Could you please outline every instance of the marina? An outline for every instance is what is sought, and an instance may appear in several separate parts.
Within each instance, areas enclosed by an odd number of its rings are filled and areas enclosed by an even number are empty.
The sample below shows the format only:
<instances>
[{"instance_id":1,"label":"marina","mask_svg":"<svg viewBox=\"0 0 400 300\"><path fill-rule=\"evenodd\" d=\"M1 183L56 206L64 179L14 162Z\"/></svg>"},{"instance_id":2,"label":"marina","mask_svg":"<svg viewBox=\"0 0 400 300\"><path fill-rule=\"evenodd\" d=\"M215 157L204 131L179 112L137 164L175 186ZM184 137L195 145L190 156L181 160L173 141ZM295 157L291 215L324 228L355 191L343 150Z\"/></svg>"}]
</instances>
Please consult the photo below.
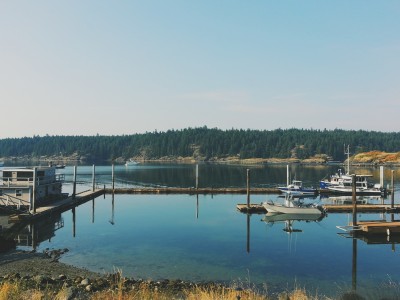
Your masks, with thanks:
<instances>
[{"instance_id":1,"label":"marina","mask_svg":"<svg viewBox=\"0 0 400 300\"><path fill-rule=\"evenodd\" d=\"M54 249L69 248L69 252L61 258L62 262L101 272L108 272L121 267L125 275L157 280L164 278L199 281L210 280L227 282L250 275L253 283L259 287L266 283L272 291L283 289L294 280L309 290L317 290L322 294L334 297L346 290L351 290L351 262L342 254L351 251L351 240L340 238L341 234L358 240L358 264L364 271L357 274L357 286L368 299L374 299L376 286L384 284L387 275L400 282L400 277L383 266L398 263L398 253L392 250L400 235L392 229L387 236L387 228L376 234L344 231L336 226L351 226L352 206L349 198L327 195L318 195L297 199L322 205L328 213L321 216L289 213L269 214L261 204L269 199L277 203L284 203L284 194L274 190L285 171L285 166L254 168L225 166L200 166L198 184L196 188L196 167L191 165L151 165L141 164L127 168L120 166L90 166L67 167L57 171L64 176L61 194L69 195L52 203L58 208L48 205L43 214L40 207L36 207L36 217L30 216L14 217L13 221L0 215L0 235L8 239L13 238L18 249L41 251L47 248ZM357 208L358 224L385 219L386 225L391 223L391 215L396 223L400 202L395 192L393 211L390 198L357 196ZM316 182L331 170L295 166L305 183ZM372 255L380 257L376 262L365 258ZM264 185L266 176L272 183L268 186ZM336 262L334 266L327 260L327 256ZM377 248L367 248L372 242ZM389 171L385 177L391 179ZM338 283L332 288L332 282Z\"/></svg>"}]
</instances>

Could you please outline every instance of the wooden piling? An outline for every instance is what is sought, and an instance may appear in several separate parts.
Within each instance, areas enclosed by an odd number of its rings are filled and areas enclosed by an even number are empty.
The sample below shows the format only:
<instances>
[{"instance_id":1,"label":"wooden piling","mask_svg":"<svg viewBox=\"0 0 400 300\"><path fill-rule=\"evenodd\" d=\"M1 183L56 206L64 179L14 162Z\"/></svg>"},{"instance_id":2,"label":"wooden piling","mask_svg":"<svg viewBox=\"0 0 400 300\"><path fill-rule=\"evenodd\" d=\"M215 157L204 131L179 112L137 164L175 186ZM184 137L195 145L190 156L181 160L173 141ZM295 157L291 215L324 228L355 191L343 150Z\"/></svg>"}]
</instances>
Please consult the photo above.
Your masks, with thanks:
<instances>
[{"instance_id":1,"label":"wooden piling","mask_svg":"<svg viewBox=\"0 0 400 300\"><path fill-rule=\"evenodd\" d=\"M199 168L197 167L199 167L197 163L196 165L196 190L198 190L199 178Z\"/></svg>"},{"instance_id":2,"label":"wooden piling","mask_svg":"<svg viewBox=\"0 0 400 300\"><path fill-rule=\"evenodd\" d=\"M115 176L114 167L114 163L112 163L112 189L114 192L115 188Z\"/></svg>"},{"instance_id":3,"label":"wooden piling","mask_svg":"<svg viewBox=\"0 0 400 300\"><path fill-rule=\"evenodd\" d=\"M356 176L354 173L352 176L352 195L353 213L353 226L357 226L357 209L356 192Z\"/></svg>"},{"instance_id":4,"label":"wooden piling","mask_svg":"<svg viewBox=\"0 0 400 300\"><path fill-rule=\"evenodd\" d=\"M95 165L93 164L92 179L92 191L95 191Z\"/></svg>"},{"instance_id":5,"label":"wooden piling","mask_svg":"<svg viewBox=\"0 0 400 300\"><path fill-rule=\"evenodd\" d=\"M72 198L75 198L76 194L76 187L77 171L77 166L75 165L73 169L73 189Z\"/></svg>"},{"instance_id":6,"label":"wooden piling","mask_svg":"<svg viewBox=\"0 0 400 300\"><path fill-rule=\"evenodd\" d=\"M36 212L36 187L37 173L37 169L35 166L33 174L33 194L32 207L32 211L34 215Z\"/></svg>"},{"instance_id":7,"label":"wooden piling","mask_svg":"<svg viewBox=\"0 0 400 300\"><path fill-rule=\"evenodd\" d=\"M391 173L391 209L393 212L394 208L394 170L392 170ZM394 219L394 213L392 213L391 216L391 220L393 223Z\"/></svg>"},{"instance_id":8,"label":"wooden piling","mask_svg":"<svg viewBox=\"0 0 400 300\"><path fill-rule=\"evenodd\" d=\"M247 207L249 210L250 206L250 169L247 169Z\"/></svg>"}]
</instances>

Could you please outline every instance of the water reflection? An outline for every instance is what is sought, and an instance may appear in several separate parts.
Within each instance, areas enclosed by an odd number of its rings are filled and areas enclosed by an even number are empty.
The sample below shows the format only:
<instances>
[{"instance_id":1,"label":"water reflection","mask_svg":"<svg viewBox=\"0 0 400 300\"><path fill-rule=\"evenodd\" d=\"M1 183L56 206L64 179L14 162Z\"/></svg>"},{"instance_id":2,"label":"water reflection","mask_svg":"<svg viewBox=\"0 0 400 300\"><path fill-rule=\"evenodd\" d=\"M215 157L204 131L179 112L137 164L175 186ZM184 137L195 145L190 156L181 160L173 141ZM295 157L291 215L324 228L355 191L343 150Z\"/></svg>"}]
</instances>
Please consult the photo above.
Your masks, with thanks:
<instances>
[{"instance_id":1,"label":"water reflection","mask_svg":"<svg viewBox=\"0 0 400 300\"><path fill-rule=\"evenodd\" d=\"M1 215L0 218L0 252L5 252L16 248L17 247L28 247L35 251L39 244L44 241L50 241L54 237L56 231L64 227L64 220L61 213L51 215L47 218L29 224L23 223L12 223L10 220L8 215Z\"/></svg>"}]
</instances>

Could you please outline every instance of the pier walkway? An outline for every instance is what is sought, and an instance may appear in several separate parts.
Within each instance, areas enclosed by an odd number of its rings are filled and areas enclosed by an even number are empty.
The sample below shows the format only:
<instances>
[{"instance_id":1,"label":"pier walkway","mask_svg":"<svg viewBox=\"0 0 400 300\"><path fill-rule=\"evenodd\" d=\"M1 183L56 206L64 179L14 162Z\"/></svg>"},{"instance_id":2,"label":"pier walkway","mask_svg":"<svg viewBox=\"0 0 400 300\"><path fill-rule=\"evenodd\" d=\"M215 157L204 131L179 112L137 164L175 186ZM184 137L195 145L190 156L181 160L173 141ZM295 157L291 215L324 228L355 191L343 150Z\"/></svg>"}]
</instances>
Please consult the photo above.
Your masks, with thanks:
<instances>
[{"instance_id":1,"label":"pier walkway","mask_svg":"<svg viewBox=\"0 0 400 300\"><path fill-rule=\"evenodd\" d=\"M85 191L75 195L75 197L71 196L66 198L54 201L46 205L42 206L36 208L35 212L31 213L28 212L20 214L10 215L10 221L13 222L33 220L46 216L50 215L55 212L62 212L91 200L103 194L104 194L104 189L97 189L93 191L91 190Z\"/></svg>"}]
</instances>

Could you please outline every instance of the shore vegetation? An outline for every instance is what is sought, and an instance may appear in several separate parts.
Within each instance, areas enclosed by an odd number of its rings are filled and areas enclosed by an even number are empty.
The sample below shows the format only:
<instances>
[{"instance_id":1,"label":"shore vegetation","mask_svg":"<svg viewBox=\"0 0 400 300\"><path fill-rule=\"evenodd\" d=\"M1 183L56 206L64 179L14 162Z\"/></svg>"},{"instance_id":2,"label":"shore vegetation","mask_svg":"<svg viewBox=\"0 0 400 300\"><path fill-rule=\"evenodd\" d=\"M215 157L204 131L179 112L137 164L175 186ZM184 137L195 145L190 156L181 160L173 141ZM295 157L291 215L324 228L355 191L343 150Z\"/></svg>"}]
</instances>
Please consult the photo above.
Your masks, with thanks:
<instances>
[{"instance_id":1,"label":"shore vegetation","mask_svg":"<svg viewBox=\"0 0 400 300\"><path fill-rule=\"evenodd\" d=\"M138 161L174 161L191 162L195 161L226 162L244 161L249 160L265 163L274 163L283 161L294 162L323 163L330 161L344 161L346 157L344 150L344 145L351 145L352 155L379 151L393 154L392 159L399 163L400 132L378 132L346 130L283 129L267 130L233 129L225 130L204 127L188 128L180 130L157 131L138 134L115 136L105 136L101 135L91 136L40 136L0 139L0 160L50 160L54 163L76 161L107 161L124 162L131 159ZM392 162L391 158L387 157L386 162Z\"/></svg>"}]
</instances>

